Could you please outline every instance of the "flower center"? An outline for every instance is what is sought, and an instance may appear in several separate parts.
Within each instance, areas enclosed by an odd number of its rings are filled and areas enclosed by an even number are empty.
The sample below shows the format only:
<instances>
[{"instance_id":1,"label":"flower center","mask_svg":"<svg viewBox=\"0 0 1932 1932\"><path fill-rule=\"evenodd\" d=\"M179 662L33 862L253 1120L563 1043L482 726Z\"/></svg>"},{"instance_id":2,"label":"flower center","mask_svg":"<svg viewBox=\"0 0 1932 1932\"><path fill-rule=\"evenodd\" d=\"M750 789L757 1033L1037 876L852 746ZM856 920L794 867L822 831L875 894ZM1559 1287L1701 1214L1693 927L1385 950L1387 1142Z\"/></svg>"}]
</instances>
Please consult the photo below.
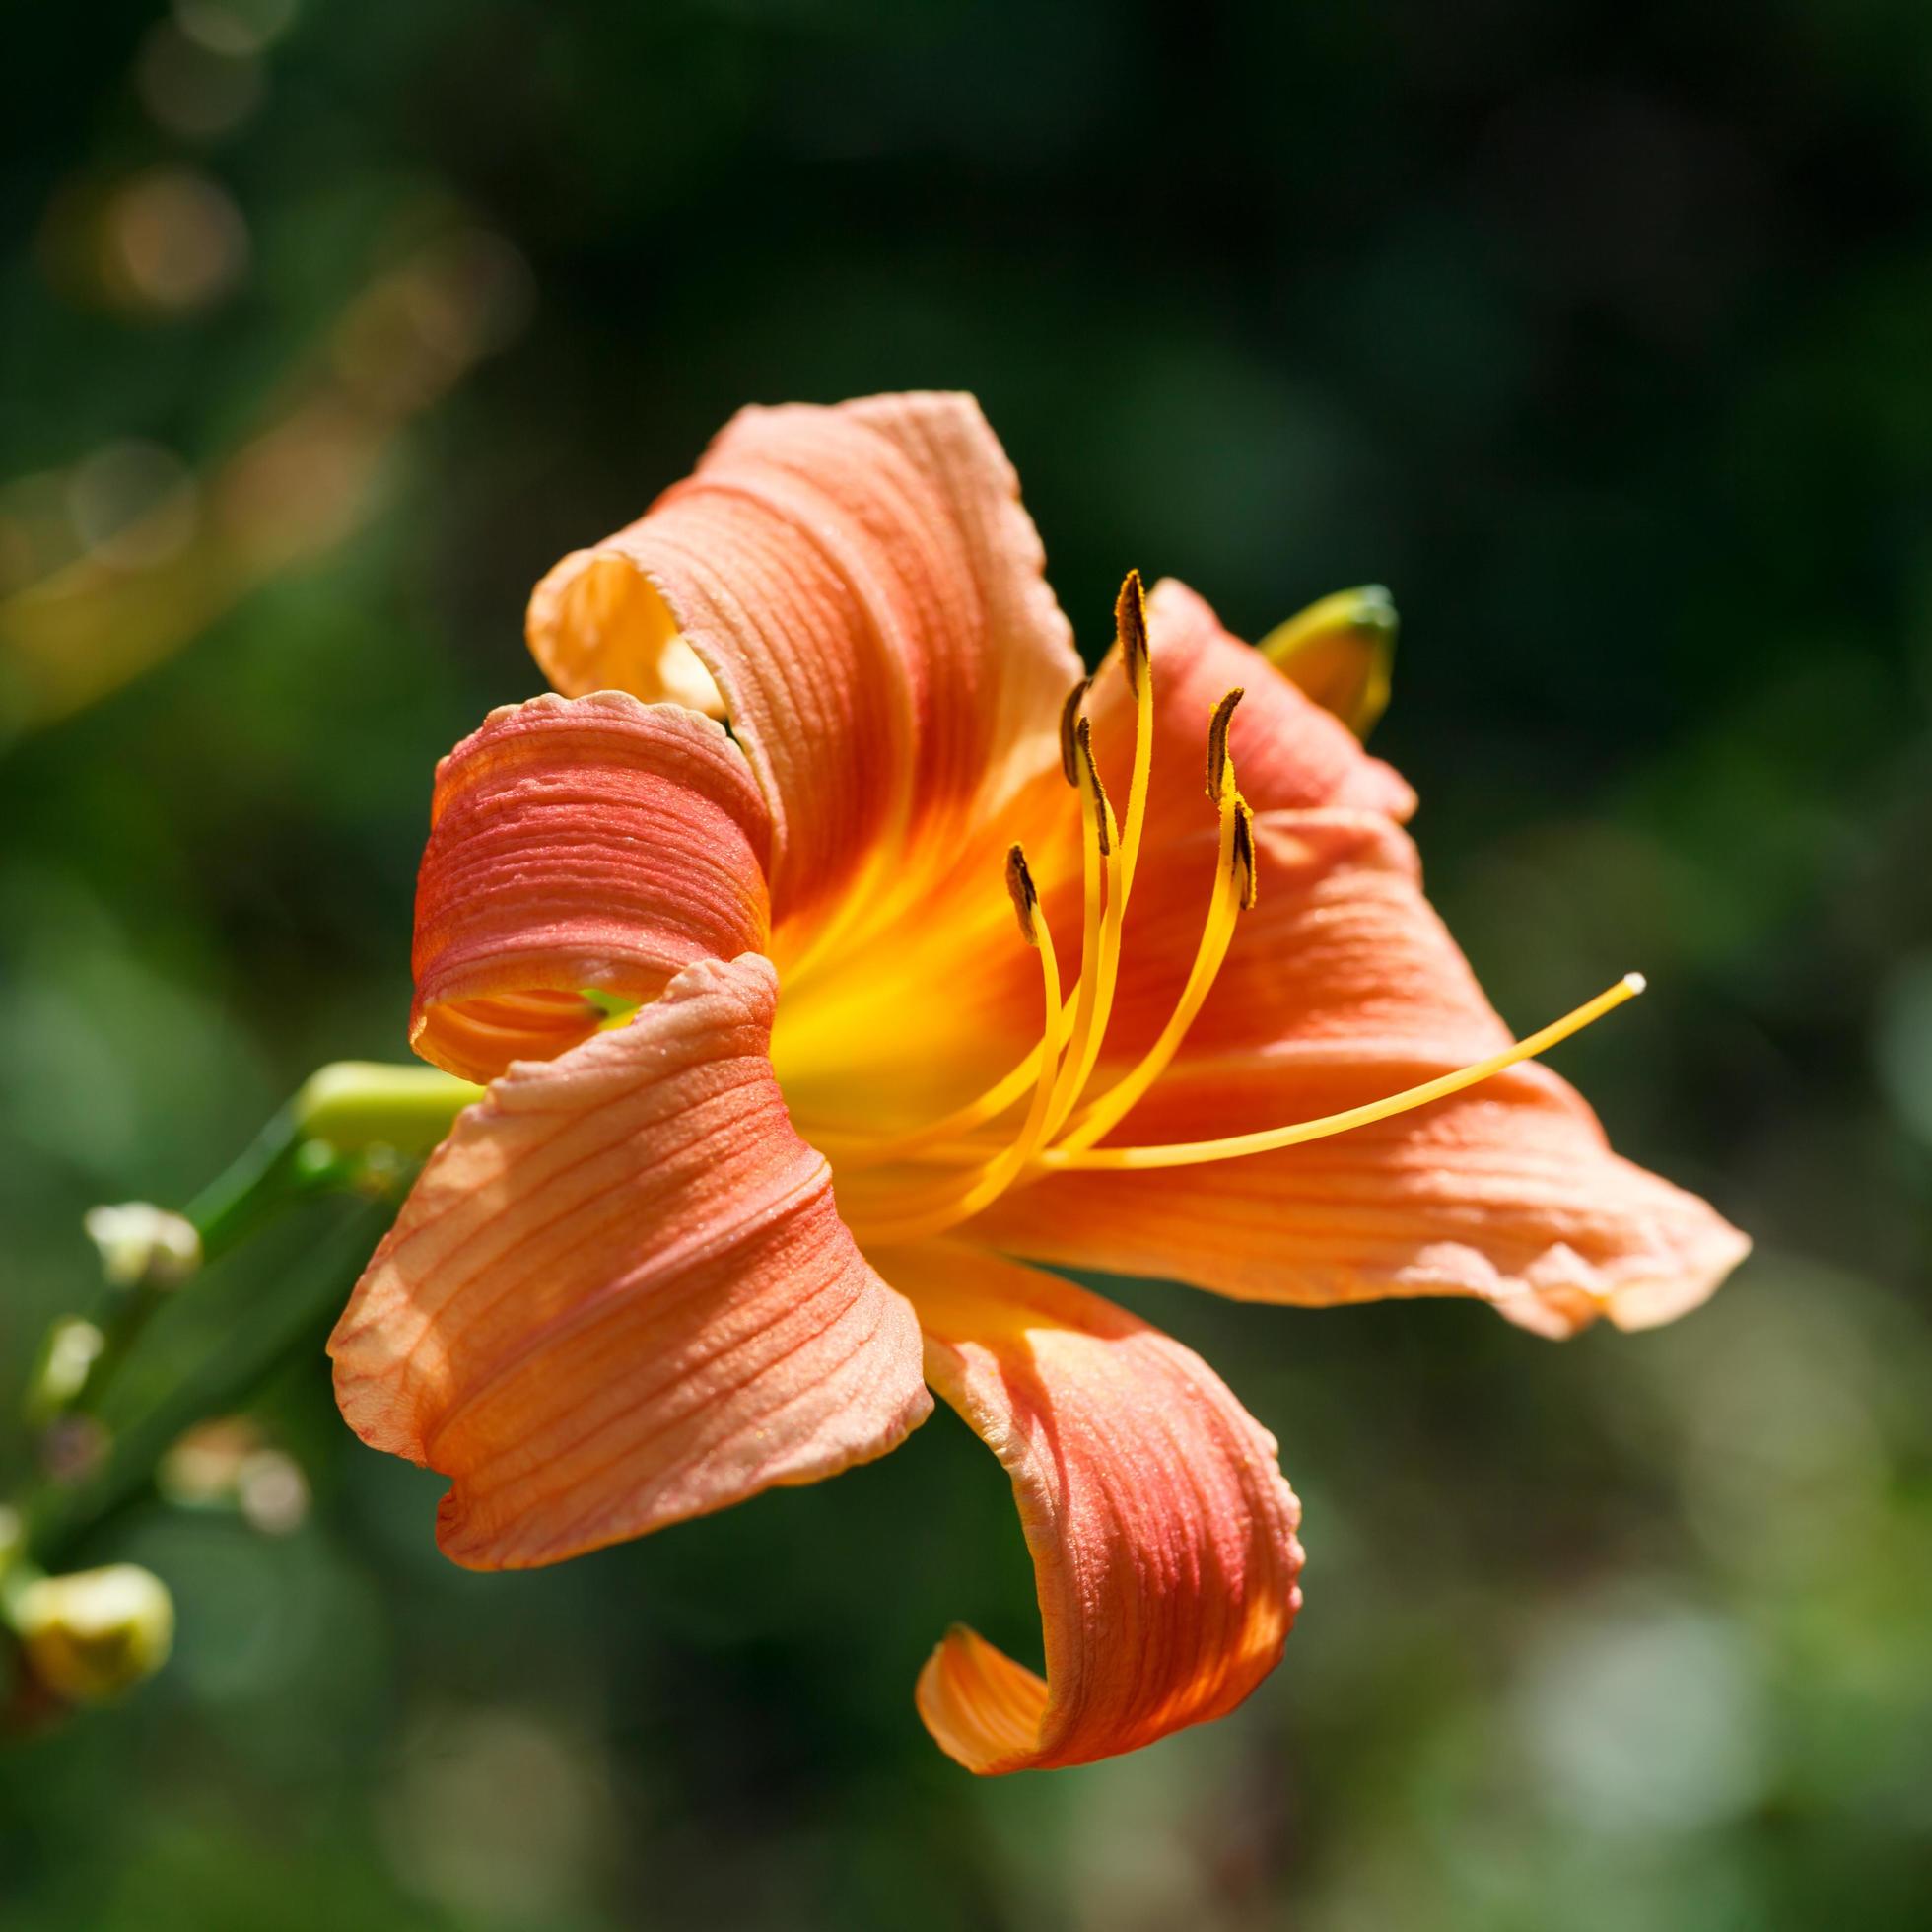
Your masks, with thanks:
<instances>
[{"instance_id":1,"label":"flower center","mask_svg":"<svg viewBox=\"0 0 1932 1932\"><path fill-rule=\"evenodd\" d=\"M833 1160L842 1209L862 1246L887 1246L931 1238L973 1219L1011 1188L1063 1171L1154 1169L1236 1158L1323 1138L1445 1098L1551 1048L1644 990L1634 973L1567 1015L1505 1050L1453 1072L1343 1113L1217 1139L1161 1144L1101 1146L1172 1063L1216 980L1242 913L1257 902L1257 852L1252 811L1236 787L1228 729L1242 690L1226 693L1207 723L1207 791L1219 815L1219 839L1205 922L1187 977L1165 1025L1138 1061L1099 1092L1090 1095L1118 987L1123 932L1144 835L1153 737L1152 669L1140 578L1130 572L1116 606L1117 647L1136 710L1134 754L1124 821L1117 817L1094 761L1084 679L1070 692L1062 718L1062 770L1080 797L1083 862L1082 969L1070 999L1064 995L1053 937L1022 847L1008 852L1005 876L1022 937L1040 958L1043 1023L1038 1041L1007 1074L959 1109L911 1131L886 1137L815 1136Z\"/></svg>"}]
</instances>

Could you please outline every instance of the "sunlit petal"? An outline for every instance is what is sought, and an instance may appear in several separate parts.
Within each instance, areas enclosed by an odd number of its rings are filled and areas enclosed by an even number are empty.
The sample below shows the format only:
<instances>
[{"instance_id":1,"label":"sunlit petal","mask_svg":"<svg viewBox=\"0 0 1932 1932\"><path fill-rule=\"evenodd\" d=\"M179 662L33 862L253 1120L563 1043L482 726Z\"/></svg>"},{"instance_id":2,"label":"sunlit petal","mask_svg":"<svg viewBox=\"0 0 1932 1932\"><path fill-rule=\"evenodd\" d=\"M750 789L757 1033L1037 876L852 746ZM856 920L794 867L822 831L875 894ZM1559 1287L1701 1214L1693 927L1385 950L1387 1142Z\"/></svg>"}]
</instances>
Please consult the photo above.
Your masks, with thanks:
<instances>
[{"instance_id":1,"label":"sunlit petal","mask_svg":"<svg viewBox=\"0 0 1932 1932\"><path fill-rule=\"evenodd\" d=\"M490 1569L545 1563L724 1506L774 1484L809 1483L888 1451L930 1412L912 1309L867 1267L836 1213L826 1162L793 1133L767 1058L776 978L765 959L694 965L626 1027L588 1039L554 1061L518 1063L467 1113L429 1163L330 1341L340 1409L365 1441L450 1475L438 1538L457 1561Z\"/></svg>"},{"instance_id":2,"label":"sunlit petal","mask_svg":"<svg viewBox=\"0 0 1932 1932\"><path fill-rule=\"evenodd\" d=\"M773 895L779 925L826 910L831 896L864 878L876 893L902 880L906 860L950 860L961 829L983 826L1023 783L1051 763L1057 703L1078 669L1067 625L1042 578L1043 553L1004 454L970 397L910 394L842 405L745 410L720 435L696 471L624 531L562 561L536 588L527 617L530 646L553 684L570 693L617 684L647 698L689 692L694 653L768 794L774 826Z\"/></svg>"},{"instance_id":3,"label":"sunlit petal","mask_svg":"<svg viewBox=\"0 0 1932 1932\"><path fill-rule=\"evenodd\" d=\"M422 1055L463 1078L487 1081L518 1057L551 1057L593 1031L603 1015L583 992L633 1001L653 998L671 975L696 960L763 949L769 931L763 868L769 836L763 803L741 754L719 725L675 704L644 705L621 693L607 692L573 702L550 696L498 711L438 767L431 835L419 874L411 1042Z\"/></svg>"},{"instance_id":4,"label":"sunlit petal","mask_svg":"<svg viewBox=\"0 0 1932 1932\"><path fill-rule=\"evenodd\" d=\"M1749 1245L1701 1201L1614 1155L1588 1103L1552 1070L1526 1065L1454 1098L1306 1146L1153 1173L1057 1175L1002 1199L978 1230L1006 1251L1128 1274L1178 1278L1243 1298L1316 1304L1425 1294L1477 1295L1540 1332L1565 1334L1603 1314L1627 1327L1665 1319L1709 1294ZM1393 1093L1495 1052L1511 1038L1423 894L1409 838L1380 816L1340 812L1268 812L1256 819L1263 888L1172 1068L1109 1138L1114 1145L1210 1138L1320 1117ZM1118 1047L1124 1055L1154 1034L1187 971L1185 907L1200 896L1212 843L1206 833L1153 854L1145 867L1122 973Z\"/></svg>"},{"instance_id":5,"label":"sunlit petal","mask_svg":"<svg viewBox=\"0 0 1932 1932\"><path fill-rule=\"evenodd\" d=\"M1125 1311L1055 1277L986 1255L936 1245L880 1257L880 1269L914 1303L926 1332L928 1379L998 1455L1011 1479L1037 1581L1045 1647L1044 1679L959 1626L937 1646L918 1685L919 1711L941 1748L972 1770L987 1773L1079 1763L1136 1748L1235 1707L1276 1664L1299 1604L1298 1505L1277 1468L1276 1444L1198 1356Z\"/></svg>"}]
</instances>

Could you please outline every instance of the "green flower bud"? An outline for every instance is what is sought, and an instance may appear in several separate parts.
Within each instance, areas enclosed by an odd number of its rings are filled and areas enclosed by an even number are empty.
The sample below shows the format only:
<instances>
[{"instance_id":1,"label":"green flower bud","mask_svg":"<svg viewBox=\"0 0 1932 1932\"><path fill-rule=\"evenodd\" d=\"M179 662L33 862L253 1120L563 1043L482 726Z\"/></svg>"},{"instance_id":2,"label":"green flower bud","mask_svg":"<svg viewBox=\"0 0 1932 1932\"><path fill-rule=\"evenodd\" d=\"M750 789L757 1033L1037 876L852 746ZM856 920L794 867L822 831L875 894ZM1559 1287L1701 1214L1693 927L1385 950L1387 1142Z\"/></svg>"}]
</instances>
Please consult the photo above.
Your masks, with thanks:
<instances>
[{"instance_id":1,"label":"green flower bud","mask_svg":"<svg viewBox=\"0 0 1932 1932\"><path fill-rule=\"evenodd\" d=\"M458 1111L482 1097L482 1089L427 1067L343 1061L324 1067L311 1075L296 1095L291 1111L296 1132L303 1141L325 1143L334 1155L365 1155L374 1148L391 1148L410 1158L425 1155L447 1135Z\"/></svg>"},{"instance_id":2,"label":"green flower bud","mask_svg":"<svg viewBox=\"0 0 1932 1932\"><path fill-rule=\"evenodd\" d=\"M1261 641L1258 649L1315 702L1341 719L1359 737L1365 737L1385 709L1390 695L1392 662L1399 630L1398 616L1388 591L1378 585L1337 592L1285 621Z\"/></svg>"}]
</instances>

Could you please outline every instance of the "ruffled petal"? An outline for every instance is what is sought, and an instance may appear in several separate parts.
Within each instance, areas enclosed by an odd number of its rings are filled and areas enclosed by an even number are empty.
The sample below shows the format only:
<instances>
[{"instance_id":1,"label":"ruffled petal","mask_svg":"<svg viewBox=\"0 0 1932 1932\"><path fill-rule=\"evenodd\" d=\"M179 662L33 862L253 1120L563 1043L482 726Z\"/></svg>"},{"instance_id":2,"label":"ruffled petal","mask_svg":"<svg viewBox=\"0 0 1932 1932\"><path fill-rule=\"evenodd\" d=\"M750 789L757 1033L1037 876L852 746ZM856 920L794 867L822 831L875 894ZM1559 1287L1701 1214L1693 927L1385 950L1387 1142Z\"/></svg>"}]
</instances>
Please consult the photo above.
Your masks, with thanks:
<instances>
[{"instance_id":1,"label":"ruffled petal","mask_svg":"<svg viewBox=\"0 0 1932 1932\"><path fill-rule=\"evenodd\" d=\"M556 1560L732 1503L772 1485L810 1483L888 1451L929 1414L917 1322L907 1302L874 1275L837 1215L826 1163L793 1132L767 1057L776 979L768 960L752 956L691 966L633 1021L543 1063L518 1063L463 1116L425 1169L330 1340L339 1407L363 1440L452 1477L438 1527L445 1552L474 1568L522 1567Z\"/></svg>"},{"instance_id":2,"label":"ruffled petal","mask_svg":"<svg viewBox=\"0 0 1932 1932\"><path fill-rule=\"evenodd\" d=\"M935 1245L879 1257L879 1265L920 1312L929 1381L997 1454L1011 1478L1035 1570L1044 1634L1046 1677L1022 1667L967 1628L957 1626L937 1646L917 1684L919 1713L943 1750L974 1772L989 1773L1075 1764L1126 1752L1233 1709L1276 1663L1299 1604L1298 1504L1278 1469L1276 1443L1193 1352L1113 1305L1047 1275L969 1250Z\"/></svg>"},{"instance_id":3,"label":"ruffled petal","mask_svg":"<svg viewBox=\"0 0 1932 1932\"><path fill-rule=\"evenodd\" d=\"M571 702L551 695L498 711L440 763L417 899L411 1043L423 1056L460 1077L487 1082L517 1058L551 1057L593 1032L603 1015L581 996L586 990L636 1001L654 998L671 976L696 960L763 950L770 927L764 873L770 834L763 801L742 755L718 724L677 704L645 705L621 693L607 692Z\"/></svg>"},{"instance_id":4,"label":"ruffled petal","mask_svg":"<svg viewBox=\"0 0 1932 1932\"><path fill-rule=\"evenodd\" d=\"M1588 1103L1548 1068L1525 1065L1446 1101L1303 1146L1186 1168L1059 1175L1008 1195L972 1230L1014 1254L1128 1274L1175 1278L1243 1298L1318 1305L1424 1293L1478 1296L1541 1333L1564 1335L1603 1315L1627 1328L1668 1320L1706 1297L1748 1251L1749 1242L1699 1199L1614 1155ZM1379 814L1265 813L1258 820L1260 903L1242 919L1226 962L1176 1062L1107 1140L1120 1146L1212 1138L1329 1115L1402 1090L1494 1053L1511 1038L1423 894L1409 838ZM1131 912L1108 1071L1118 1071L1154 1036L1178 995L1213 870L1212 838L1205 833L1149 853Z\"/></svg>"},{"instance_id":5,"label":"ruffled petal","mask_svg":"<svg viewBox=\"0 0 1932 1932\"><path fill-rule=\"evenodd\" d=\"M862 878L875 890L906 885L907 858L951 862L960 829L985 826L1020 787L1054 761L1058 703L1079 671L1067 624L1042 577L1043 553L1004 454L970 397L936 394L880 397L840 406L744 410L715 442L693 476L670 489L637 523L558 564L533 592L526 632L539 664L559 689L578 693L613 683L655 699L703 664L766 793L774 820L773 899L780 927L811 913Z\"/></svg>"}]
</instances>

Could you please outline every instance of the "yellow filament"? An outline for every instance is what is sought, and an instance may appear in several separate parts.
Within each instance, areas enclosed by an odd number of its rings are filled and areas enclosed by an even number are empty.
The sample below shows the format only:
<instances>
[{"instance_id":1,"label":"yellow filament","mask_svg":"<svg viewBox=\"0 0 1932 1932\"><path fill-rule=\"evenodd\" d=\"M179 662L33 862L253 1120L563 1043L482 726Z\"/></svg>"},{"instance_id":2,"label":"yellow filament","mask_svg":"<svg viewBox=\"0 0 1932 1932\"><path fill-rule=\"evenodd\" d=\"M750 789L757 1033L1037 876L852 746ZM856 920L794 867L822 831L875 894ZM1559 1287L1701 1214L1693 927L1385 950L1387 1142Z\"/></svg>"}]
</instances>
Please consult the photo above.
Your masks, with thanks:
<instances>
[{"instance_id":1,"label":"yellow filament","mask_svg":"<svg viewBox=\"0 0 1932 1932\"><path fill-rule=\"evenodd\" d=\"M898 1209L873 1220L862 1209L857 1217L863 1241L879 1245L924 1240L975 1217L1014 1184L1063 1171L1135 1171L1209 1163L1310 1142L1393 1117L1465 1090L1552 1048L1644 990L1635 973L1550 1026L1486 1060L1374 1102L1311 1121L1215 1139L1143 1146L1095 1146L1127 1118L1173 1062L1224 964L1241 910L1255 902L1255 853L1251 814L1239 795L1227 750L1227 724L1240 692L1231 692L1214 711L1208 737L1209 787L1221 813L1216 869L1206 922L1184 987L1158 1038L1135 1066L1100 1096L1079 1106L1100 1058L1118 985L1125 918L1144 832L1152 750L1151 676L1136 578L1122 592L1119 642L1137 715L1134 757L1124 824L1117 821L1094 763L1082 685L1070 695L1063 720L1063 755L1080 797L1083 856L1082 970L1070 1004L1063 996L1052 936L1017 846L1008 863L1023 932L1041 953L1044 1020L1039 1041L1003 1078L952 1114L911 1132L839 1152L840 1174L896 1162L937 1163L966 1169L932 1193L878 1204ZM975 1135L1031 1090L1031 1101L1016 1137L998 1152Z\"/></svg>"},{"instance_id":2,"label":"yellow filament","mask_svg":"<svg viewBox=\"0 0 1932 1932\"><path fill-rule=\"evenodd\" d=\"M1119 957L1124 904L1122 885L1125 856L1122 837L1093 762L1089 732L1082 719L1078 741L1081 770L1082 822L1085 835L1085 905L1081 979L1071 1039L1060 1070L1049 1121L1049 1134L1057 1134L1092 1073L1110 1011Z\"/></svg>"},{"instance_id":3,"label":"yellow filament","mask_svg":"<svg viewBox=\"0 0 1932 1932\"><path fill-rule=\"evenodd\" d=\"M1093 679L1083 678L1070 694L1062 719L1062 752L1068 780L1082 792L1087 920L1081 973L1070 1003L1062 1006L1059 1023L997 1082L949 1114L907 1132L841 1148L840 1167L853 1173L939 1150L942 1158L955 1152L949 1146L1013 1107L1036 1082L1044 1048L1056 1063L1083 1017L1092 1046L1086 1070L1065 1096L1061 1118L1075 1104L1097 1059L1117 976L1122 927L1143 837L1149 794L1153 733L1153 690L1138 571L1129 573L1117 605L1117 648L1136 710L1133 765L1124 826L1114 827L1109 811L1110 845L1118 854L1117 884L1104 902L1112 911L1095 939L1094 923L1101 918L1100 867L1095 821L1087 817L1088 788L1100 795L1100 810L1109 810L1091 762L1090 741L1083 743L1084 701ZM1104 993L1089 963L1097 957L1110 963Z\"/></svg>"},{"instance_id":4,"label":"yellow filament","mask_svg":"<svg viewBox=\"0 0 1932 1932\"><path fill-rule=\"evenodd\" d=\"M993 1086L952 1113L914 1130L885 1138L854 1139L850 1152L846 1152L847 1136L817 1132L812 1138L823 1146L839 1146L838 1163L842 1171L858 1171L903 1160L936 1156L944 1160L961 1157L954 1143L1008 1110L1035 1084L1041 1066L1043 1041ZM1073 1007L1063 1004L1048 1065L1056 1068Z\"/></svg>"},{"instance_id":5,"label":"yellow filament","mask_svg":"<svg viewBox=\"0 0 1932 1932\"><path fill-rule=\"evenodd\" d=\"M1044 1170L1142 1170L1210 1163L1309 1142L1387 1119L1477 1085L1510 1067L1544 1053L1641 993L1646 982L1634 972L1572 1012L1503 1051L1459 1070L1371 1103L1307 1122L1213 1140L1107 1148L1047 1148L1036 1157L1035 1166Z\"/></svg>"},{"instance_id":6,"label":"yellow filament","mask_svg":"<svg viewBox=\"0 0 1932 1932\"><path fill-rule=\"evenodd\" d=\"M1136 735L1125 825L1113 838L1118 854L1110 870L1107 914L1100 934L1099 983L1092 1021L1083 1039L1077 1037L1063 1071L1063 1085L1048 1132L1057 1136L1090 1081L1103 1045L1117 989L1125 920L1144 832L1152 754L1152 680L1150 659L1142 654L1135 667L1123 627L1123 666L1136 701ZM1137 574L1122 598L1139 589ZM1102 793L1101 809L1110 810Z\"/></svg>"},{"instance_id":7,"label":"yellow filament","mask_svg":"<svg viewBox=\"0 0 1932 1932\"><path fill-rule=\"evenodd\" d=\"M1048 1114L1056 1083L1057 1065L1053 1055L1042 1054L1033 1098L1018 1138L962 1186L952 1184L929 1209L863 1226L865 1240L883 1245L927 1239L976 1215L1006 1190L1033 1161L1048 1133ZM1043 1042L1057 1038L1064 1006L1056 955L1048 923L1035 905L1032 935L1041 959L1044 1008Z\"/></svg>"},{"instance_id":8,"label":"yellow filament","mask_svg":"<svg viewBox=\"0 0 1932 1932\"><path fill-rule=\"evenodd\" d=\"M1123 908L1133 886L1136 866L1142 845L1148 799L1153 738L1153 696L1150 658L1141 658L1138 678L1132 678L1136 703L1136 731L1132 772L1124 831L1121 873Z\"/></svg>"},{"instance_id":9,"label":"yellow filament","mask_svg":"<svg viewBox=\"0 0 1932 1932\"><path fill-rule=\"evenodd\" d=\"M1035 1083L1048 1043L1055 1067L1070 1033L1095 1004L1094 975L1087 964L1105 950L1105 939L1093 936L1100 916L1100 858L1094 821L1088 816L1088 783L1072 731L1091 679L1084 679L1070 696L1064 750L1070 780L1081 791L1084 837L1087 936L1072 1001L1062 1006L1058 1024L997 1082L949 1114L917 1128L885 1138L875 1138L840 1154L841 1167L854 1172L913 1157L970 1135L1015 1105ZM1133 771L1126 824L1108 841L1120 854L1118 902L1122 912L1141 844L1146 810L1152 747L1152 682L1143 658L1136 690L1137 717Z\"/></svg>"},{"instance_id":10,"label":"yellow filament","mask_svg":"<svg viewBox=\"0 0 1932 1932\"><path fill-rule=\"evenodd\" d=\"M1229 765L1222 775L1220 832L1214 886L1209 911L1184 989L1164 1028L1142 1059L1112 1087L1081 1110L1059 1139L1058 1147L1072 1150L1089 1148L1123 1120L1170 1064L1211 989L1231 943L1243 895L1236 873L1237 795Z\"/></svg>"}]
</instances>

